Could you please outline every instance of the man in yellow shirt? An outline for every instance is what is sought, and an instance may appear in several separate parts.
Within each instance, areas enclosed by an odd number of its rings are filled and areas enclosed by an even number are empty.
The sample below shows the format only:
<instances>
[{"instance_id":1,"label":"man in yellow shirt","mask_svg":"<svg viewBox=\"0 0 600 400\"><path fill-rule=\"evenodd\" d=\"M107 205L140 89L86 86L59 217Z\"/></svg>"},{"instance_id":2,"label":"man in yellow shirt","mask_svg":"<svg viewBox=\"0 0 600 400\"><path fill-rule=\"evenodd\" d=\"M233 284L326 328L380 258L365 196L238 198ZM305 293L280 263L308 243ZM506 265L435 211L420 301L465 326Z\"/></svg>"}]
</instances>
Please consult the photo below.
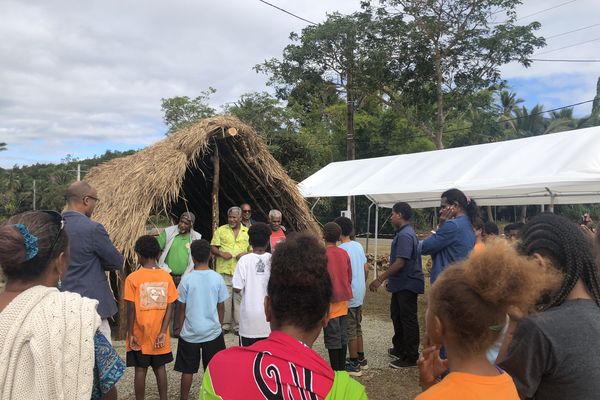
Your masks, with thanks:
<instances>
[{"instance_id":1,"label":"man in yellow shirt","mask_svg":"<svg viewBox=\"0 0 600 400\"><path fill-rule=\"evenodd\" d=\"M248 228L241 224L242 210L238 207L231 207L228 211L228 224L220 226L214 233L211 242L211 251L216 259L216 271L222 275L229 293L229 297L225 302L225 313L223 323L223 330L225 333L232 330L237 334L239 327L239 312L241 300L241 293L232 293L232 277L235 271L236 265L239 258L251 251L248 234Z\"/></svg>"}]
</instances>

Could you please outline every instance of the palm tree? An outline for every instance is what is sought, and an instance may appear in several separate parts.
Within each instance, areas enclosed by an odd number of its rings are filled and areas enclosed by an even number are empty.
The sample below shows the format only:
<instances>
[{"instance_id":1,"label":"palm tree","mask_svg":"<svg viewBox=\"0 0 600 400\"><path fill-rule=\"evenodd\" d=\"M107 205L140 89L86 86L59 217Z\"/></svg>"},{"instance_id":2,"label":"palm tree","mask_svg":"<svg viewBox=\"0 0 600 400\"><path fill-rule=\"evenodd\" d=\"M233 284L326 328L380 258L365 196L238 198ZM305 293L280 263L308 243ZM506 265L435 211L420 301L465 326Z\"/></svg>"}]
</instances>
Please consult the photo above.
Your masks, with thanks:
<instances>
[{"instance_id":1,"label":"palm tree","mask_svg":"<svg viewBox=\"0 0 600 400\"><path fill-rule=\"evenodd\" d=\"M546 133L546 128L543 113L543 105L538 104L529 111L525 106L515 109L514 113L516 118L512 121L514 125L514 129L518 136L524 137L540 135Z\"/></svg>"},{"instance_id":2,"label":"palm tree","mask_svg":"<svg viewBox=\"0 0 600 400\"><path fill-rule=\"evenodd\" d=\"M7 150L6 147L6 143L2 142L0 142L0 151L4 151Z\"/></svg>"},{"instance_id":3,"label":"palm tree","mask_svg":"<svg viewBox=\"0 0 600 400\"><path fill-rule=\"evenodd\" d=\"M553 133L577 128L579 123L578 119L573 117L573 108L567 108L557 111L552 111L550 117L549 123L544 133Z\"/></svg>"},{"instance_id":4,"label":"palm tree","mask_svg":"<svg viewBox=\"0 0 600 400\"><path fill-rule=\"evenodd\" d=\"M517 98L517 94L514 92L510 92L507 90L503 90L500 94L500 102L495 105L496 109L501 113L500 120L504 122L504 129L511 129L516 131L516 121L512 119L513 115L516 111L518 105L524 102L524 100L520 98Z\"/></svg>"}]
</instances>

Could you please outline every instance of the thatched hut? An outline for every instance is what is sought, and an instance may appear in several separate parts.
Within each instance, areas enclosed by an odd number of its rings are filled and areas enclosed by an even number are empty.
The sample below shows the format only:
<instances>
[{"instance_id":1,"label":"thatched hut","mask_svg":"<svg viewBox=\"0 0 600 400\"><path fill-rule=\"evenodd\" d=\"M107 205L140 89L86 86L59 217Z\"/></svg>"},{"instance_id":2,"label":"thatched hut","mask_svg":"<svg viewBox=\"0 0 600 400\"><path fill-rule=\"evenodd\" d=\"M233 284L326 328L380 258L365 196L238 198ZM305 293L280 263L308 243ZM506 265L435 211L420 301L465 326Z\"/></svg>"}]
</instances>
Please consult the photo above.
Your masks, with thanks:
<instances>
[{"instance_id":1,"label":"thatched hut","mask_svg":"<svg viewBox=\"0 0 600 400\"><path fill-rule=\"evenodd\" d=\"M187 209L196 215L195 229L208 239L212 237L213 227L227 222L226 211L231 206L248 202L259 215L266 216L271 208L279 209L283 215L283 224L292 230L299 231L307 230L317 232L318 228L304 198L300 194L295 183L269 152L265 144L253 129L233 117L221 116L206 119L177 131L159 142L129 156L112 160L92 169L85 179L96 188L101 199L94 213L94 218L105 226L117 248L121 250L130 261L134 259L134 243L139 236L147 233L147 222L152 214L163 211L175 219Z\"/></svg>"}]
</instances>

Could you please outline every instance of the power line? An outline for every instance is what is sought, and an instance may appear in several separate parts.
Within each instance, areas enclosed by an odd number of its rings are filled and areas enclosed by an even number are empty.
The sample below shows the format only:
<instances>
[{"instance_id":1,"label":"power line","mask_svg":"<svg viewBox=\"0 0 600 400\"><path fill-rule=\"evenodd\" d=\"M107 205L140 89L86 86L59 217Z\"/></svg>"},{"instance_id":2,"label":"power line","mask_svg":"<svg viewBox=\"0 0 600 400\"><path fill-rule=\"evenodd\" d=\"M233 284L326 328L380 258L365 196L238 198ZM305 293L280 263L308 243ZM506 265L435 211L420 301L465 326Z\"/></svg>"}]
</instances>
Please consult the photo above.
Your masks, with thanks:
<instances>
[{"instance_id":1,"label":"power line","mask_svg":"<svg viewBox=\"0 0 600 400\"><path fill-rule=\"evenodd\" d=\"M598 24L595 24L584 27L569 31L554 35L546 37L544 38L547 39L551 39L562 36L572 33L588 29L593 27L600 26L600 23L596 23Z\"/></svg>"},{"instance_id":2,"label":"power line","mask_svg":"<svg viewBox=\"0 0 600 400\"><path fill-rule=\"evenodd\" d=\"M565 49L593 42L600 40L600 37L593 39L587 41L581 42L566 46L555 49L550 50L538 53L535 53L533 56L546 54Z\"/></svg>"},{"instance_id":3,"label":"power line","mask_svg":"<svg viewBox=\"0 0 600 400\"><path fill-rule=\"evenodd\" d=\"M555 9L574 2L578 0L570 0L565 2L564 2L554 6L544 9L538 11L515 19L515 21L517 21L536 15ZM506 23L508 19L501 22L495 23L492 25L498 25ZM499 10L489 15L493 15L499 13L497 12L505 11L503 10Z\"/></svg>"},{"instance_id":4,"label":"power line","mask_svg":"<svg viewBox=\"0 0 600 400\"><path fill-rule=\"evenodd\" d=\"M533 58L530 60L534 61L543 62L558 62L577 63L600 63L600 60L588 59L541 59Z\"/></svg>"},{"instance_id":5,"label":"power line","mask_svg":"<svg viewBox=\"0 0 600 400\"><path fill-rule=\"evenodd\" d=\"M317 25L317 23L313 22L295 14L282 8L275 5L264 0L258 0L261 2L274 8L294 17L298 19L313 25Z\"/></svg>"},{"instance_id":6,"label":"power line","mask_svg":"<svg viewBox=\"0 0 600 400\"><path fill-rule=\"evenodd\" d=\"M558 8L563 6L574 2L578 0L569 0L571 1L564 2L560 4L542 10L517 18L516 21L530 17L547 11Z\"/></svg>"}]
</instances>

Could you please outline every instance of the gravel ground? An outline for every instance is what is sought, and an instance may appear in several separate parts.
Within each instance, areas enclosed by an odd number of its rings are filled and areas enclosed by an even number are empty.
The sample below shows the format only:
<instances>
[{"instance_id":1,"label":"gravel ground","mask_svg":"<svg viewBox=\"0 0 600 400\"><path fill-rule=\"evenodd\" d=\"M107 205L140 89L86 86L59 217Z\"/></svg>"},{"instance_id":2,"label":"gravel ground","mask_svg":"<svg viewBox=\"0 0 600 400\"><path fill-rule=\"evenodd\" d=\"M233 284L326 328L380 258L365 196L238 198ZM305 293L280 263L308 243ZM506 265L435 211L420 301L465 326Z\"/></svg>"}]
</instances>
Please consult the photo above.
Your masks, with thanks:
<instances>
[{"instance_id":1,"label":"gravel ground","mask_svg":"<svg viewBox=\"0 0 600 400\"><path fill-rule=\"evenodd\" d=\"M365 352L368 359L369 368L363 372L363 376L357 378L366 388L369 398L375 400L392 398L401 400L414 398L420 391L418 384L418 372L416 368L398 370L388 367L389 359L386 352L390 345L393 332L391 322L389 318L389 295L380 289L378 293L368 293L365 302L363 313L363 336L365 343ZM128 368L124 376L117 385L120 399L134 399L133 368ZM168 399L177 399L179 395L180 374L172 370L174 363L166 365L169 380ZM156 380L150 370L147 377L146 399L158 399ZM199 389L203 373L199 372L194 378L190 399L197 399L199 395ZM324 347L321 335L315 343L314 349L328 361L327 352ZM237 345L237 337L229 333L225 338L227 347ZM123 341L115 341L114 346L124 359L125 353L125 346ZM172 339L172 349L174 356L176 353L177 341ZM420 314L425 310L420 299Z\"/></svg>"}]
</instances>

